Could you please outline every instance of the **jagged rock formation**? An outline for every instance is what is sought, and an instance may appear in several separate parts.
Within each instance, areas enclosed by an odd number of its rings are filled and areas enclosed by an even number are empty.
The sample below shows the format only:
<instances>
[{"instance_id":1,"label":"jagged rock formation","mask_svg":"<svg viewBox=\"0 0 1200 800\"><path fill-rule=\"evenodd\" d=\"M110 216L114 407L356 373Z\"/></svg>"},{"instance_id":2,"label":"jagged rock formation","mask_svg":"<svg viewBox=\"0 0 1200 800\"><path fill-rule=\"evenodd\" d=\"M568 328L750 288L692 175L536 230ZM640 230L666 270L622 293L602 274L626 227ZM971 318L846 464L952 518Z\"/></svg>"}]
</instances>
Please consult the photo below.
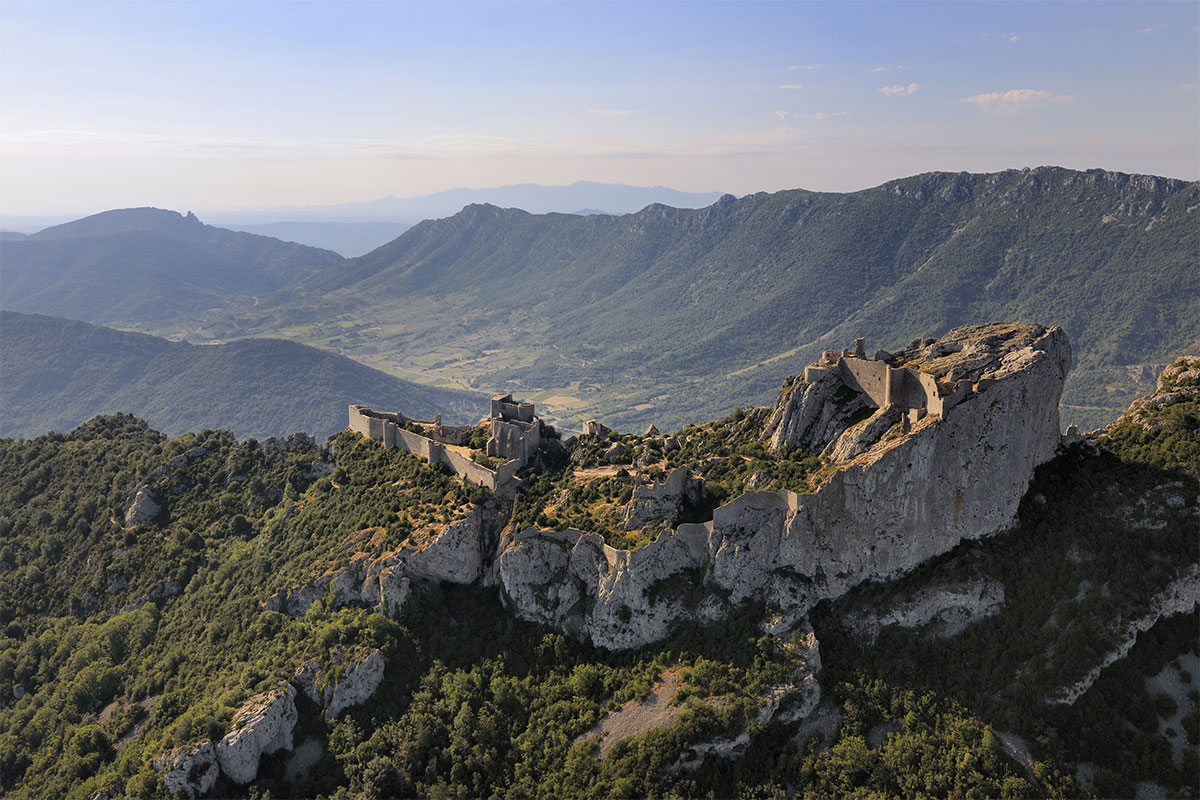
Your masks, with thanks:
<instances>
[{"instance_id":1,"label":"jagged rock formation","mask_svg":"<svg viewBox=\"0 0 1200 800\"><path fill-rule=\"evenodd\" d=\"M341 677L330 681L330 676L319 659L314 659L302 665L295 674L295 681L310 699L322 707L324 716L328 719L336 718L343 710L362 703L372 696L382 681L387 659L376 649L346 665ZM345 660L343 654L336 654L333 659L334 666L341 666Z\"/></svg>"},{"instance_id":2,"label":"jagged rock formation","mask_svg":"<svg viewBox=\"0 0 1200 800\"><path fill-rule=\"evenodd\" d=\"M161 507L151 486L138 486L133 500L124 517L125 527L133 527L152 520L160 512Z\"/></svg>"},{"instance_id":3,"label":"jagged rock formation","mask_svg":"<svg viewBox=\"0 0 1200 800\"><path fill-rule=\"evenodd\" d=\"M294 701L295 689L289 684L277 689L251 697L236 712L231 730L221 740L205 742L190 748L179 748L155 760L154 768L164 774L163 780L167 795L194 798L207 794L213 787L221 773L240 785L248 783L257 777L260 755L292 749L292 736L298 717Z\"/></svg>"},{"instance_id":4,"label":"jagged rock formation","mask_svg":"<svg viewBox=\"0 0 1200 800\"><path fill-rule=\"evenodd\" d=\"M928 634L935 638L951 637L961 632L972 623L997 613L1003 609L1005 601L1004 585L988 580L979 580L968 584L932 587L917 593L910 601L848 615L844 620L847 628L866 640L874 641L882 629L890 625L912 628L935 624Z\"/></svg>"},{"instance_id":5,"label":"jagged rock formation","mask_svg":"<svg viewBox=\"0 0 1200 800\"><path fill-rule=\"evenodd\" d=\"M292 735L298 716L294 700L296 692L292 685L285 685L279 689L252 697L240 707L234 718L232 729L215 745L216 757L222 773L238 784L247 784L257 776L260 755L292 749Z\"/></svg>"},{"instance_id":6,"label":"jagged rock formation","mask_svg":"<svg viewBox=\"0 0 1200 800\"><path fill-rule=\"evenodd\" d=\"M167 795L172 797L181 796L190 800L208 793L215 784L220 773L214 743L210 741L189 749L177 749L155 760L154 768L163 774L163 784Z\"/></svg>"},{"instance_id":7,"label":"jagged rock formation","mask_svg":"<svg viewBox=\"0 0 1200 800\"><path fill-rule=\"evenodd\" d=\"M776 447L831 445L849 434L866 451L828 468L814 494L749 492L716 510L710 523L681 525L634 552L612 549L597 534L527 529L503 539L493 576L520 617L541 622L608 648L629 648L661 638L680 619L716 619L727 609L754 597L787 612L802 612L821 600L836 597L863 580L894 577L968 539L978 539L1004 530L1011 522L1036 466L1052 457L1060 441L1057 404L1071 360L1070 344L1061 329L1020 324L960 327L938 340L923 340L879 363L848 357L874 366L891 384L857 388L833 368L782 393L767 432ZM878 404L878 398L898 398L902 417L872 443L864 443L851 418Z\"/></svg>"},{"instance_id":8,"label":"jagged rock formation","mask_svg":"<svg viewBox=\"0 0 1200 800\"><path fill-rule=\"evenodd\" d=\"M698 502L702 493L703 482L692 477L686 467L678 467L663 480L650 485L637 485L633 491L632 500L626 509L625 530L636 530L653 521L662 520L674 523L686 504Z\"/></svg>"},{"instance_id":9,"label":"jagged rock formation","mask_svg":"<svg viewBox=\"0 0 1200 800\"><path fill-rule=\"evenodd\" d=\"M413 579L465 584L473 583L482 576L484 564L483 539L490 512L476 507L463 518L447 524L438 532L406 542L399 548L373 559L366 553L357 554L346 567L328 572L309 584L278 592L265 600L266 609L301 616L330 590L335 607L358 601L387 612L398 611L409 595Z\"/></svg>"}]
</instances>

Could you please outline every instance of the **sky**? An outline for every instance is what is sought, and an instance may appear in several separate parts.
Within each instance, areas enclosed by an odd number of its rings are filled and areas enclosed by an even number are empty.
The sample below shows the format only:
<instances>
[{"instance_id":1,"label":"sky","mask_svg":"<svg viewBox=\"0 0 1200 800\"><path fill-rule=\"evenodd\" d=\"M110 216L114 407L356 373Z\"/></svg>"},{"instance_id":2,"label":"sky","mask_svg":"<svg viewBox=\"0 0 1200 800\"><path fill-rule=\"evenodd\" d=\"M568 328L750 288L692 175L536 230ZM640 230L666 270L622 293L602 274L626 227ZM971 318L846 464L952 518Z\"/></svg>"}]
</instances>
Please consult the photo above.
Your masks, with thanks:
<instances>
[{"instance_id":1,"label":"sky","mask_svg":"<svg viewBox=\"0 0 1200 800\"><path fill-rule=\"evenodd\" d=\"M836 2L246 2L81 2L0 0L0 216L80 214L133 205L216 211L339 203L517 183L563 184L587 180L737 194L793 188L847 192L931 170L976 172L1044 165L1150 173L1193 180L1200 177L1200 2Z\"/></svg>"}]
</instances>

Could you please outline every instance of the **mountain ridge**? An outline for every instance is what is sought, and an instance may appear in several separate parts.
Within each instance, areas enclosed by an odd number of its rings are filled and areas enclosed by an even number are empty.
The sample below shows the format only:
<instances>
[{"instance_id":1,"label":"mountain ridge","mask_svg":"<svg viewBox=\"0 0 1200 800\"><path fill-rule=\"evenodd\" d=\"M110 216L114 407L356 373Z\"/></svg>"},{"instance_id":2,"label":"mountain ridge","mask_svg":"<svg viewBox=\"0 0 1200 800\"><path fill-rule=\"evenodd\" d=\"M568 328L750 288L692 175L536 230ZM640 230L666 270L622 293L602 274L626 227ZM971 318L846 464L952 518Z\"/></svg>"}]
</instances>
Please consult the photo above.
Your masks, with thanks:
<instances>
[{"instance_id":1,"label":"mountain ridge","mask_svg":"<svg viewBox=\"0 0 1200 800\"><path fill-rule=\"evenodd\" d=\"M480 319L497 342L517 340L530 358L476 375L479 381L535 389L581 382L622 383L622 393L659 410L638 412L603 403L587 412L638 425L652 420L674 423L736 401L748 380L756 397L770 392L773 379L758 364L793 350L798 363L815 356L827 343L865 334L874 345L896 348L917 332L943 332L956 325L1010 317L1037 318L1064 325L1079 344L1080 369L1068 391L1068 405L1092 405L1115 416L1139 387L1098 375L1104 367L1157 361L1200 340L1200 281L1195 261L1200 242L1189 211L1200 205L1200 184L1176 179L1049 167L987 174L926 173L846 195L795 190L722 198L707 208L688 210L653 205L623 217L543 215L475 203L451 218L421 222L397 239L311 284L333 318L381 323L386 314L435 306ZM657 378L687 386L681 394L702 400L688 412L681 398L655 402ZM428 326L413 319L413 335L399 334L397 342L439 337L433 315ZM1101 425L1107 417L1079 411L1072 420ZM463 349L487 350L486 335ZM322 313L302 300L297 307ZM440 337L443 348L459 344Z\"/></svg>"},{"instance_id":2,"label":"mountain ridge","mask_svg":"<svg viewBox=\"0 0 1200 800\"><path fill-rule=\"evenodd\" d=\"M465 392L412 384L343 357L287 340L247 339L220 345L196 345L54 317L0 311L0 360L3 364L3 385L0 389L0 436L37 436L49 430L69 430L100 413L130 412L172 435L198 429L229 429L239 436L281 436L302 430L322 439L342 429L346 405L369 395L375 403L404 405L416 416L443 413L448 421L475 422L486 410L485 398Z\"/></svg>"}]
</instances>

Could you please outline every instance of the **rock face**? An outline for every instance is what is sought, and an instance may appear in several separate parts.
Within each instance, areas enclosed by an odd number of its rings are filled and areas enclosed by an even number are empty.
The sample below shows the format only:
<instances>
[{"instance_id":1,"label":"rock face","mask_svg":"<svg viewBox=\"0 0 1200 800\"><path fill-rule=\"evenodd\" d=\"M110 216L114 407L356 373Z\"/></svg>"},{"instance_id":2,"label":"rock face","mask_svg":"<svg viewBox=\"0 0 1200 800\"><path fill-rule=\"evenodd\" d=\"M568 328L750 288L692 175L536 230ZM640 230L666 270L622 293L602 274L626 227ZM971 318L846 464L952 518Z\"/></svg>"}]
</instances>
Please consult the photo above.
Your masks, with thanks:
<instances>
[{"instance_id":1,"label":"rock face","mask_svg":"<svg viewBox=\"0 0 1200 800\"><path fill-rule=\"evenodd\" d=\"M710 523L681 525L634 552L612 549L597 535L528 529L502 541L494 576L517 613L608 648L629 648L662 638L676 620L715 618L751 597L787 613L802 613L823 599L835 598L863 580L895 577L966 540L992 535L1009 527L1036 466L1052 457L1060 440L1057 406L1072 354L1061 329L1018 324L958 329L939 340L924 340L892 358L904 368L924 394L904 397L903 419L849 460L832 465L814 494L749 492L716 510ZM854 414L873 416L871 398L828 375L816 377L825 395L810 392L815 384L799 381L781 395L769 434L780 447L832 447L854 429Z\"/></svg>"},{"instance_id":2,"label":"rock face","mask_svg":"<svg viewBox=\"0 0 1200 800\"><path fill-rule=\"evenodd\" d=\"M290 684L278 689L252 697L240 708L234 718L232 730L215 745L216 758L222 772L236 783L245 784L257 777L259 757L283 749L292 750L292 735L298 716L294 700L296 692Z\"/></svg>"},{"instance_id":3,"label":"rock face","mask_svg":"<svg viewBox=\"0 0 1200 800\"><path fill-rule=\"evenodd\" d=\"M664 520L673 524L677 521L680 513L687 504L698 502L703 490L703 482L693 479L686 467L677 467L664 480L651 485L639 485L634 489L631 502L627 508L624 530L636 530L653 521Z\"/></svg>"},{"instance_id":4,"label":"rock face","mask_svg":"<svg viewBox=\"0 0 1200 800\"><path fill-rule=\"evenodd\" d=\"M885 608L848 615L844 621L848 628L866 640L873 641L882 629L890 625L912 628L935 624L929 633L934 639L955 636L972 623L997 613L1003 609L1005 601L1004 586L993 581L980 580L967 584L934 587L920 592L909 601Z\"/></svg>"},{"instance_id":5,"label":"rock face","mask_svg":"<svg viewBox=\"0 0 1200 800\"><path fill-rule=\"evenodd\" d=\"M213 742L206 742L201 745L187 750L177 750L155 760L154 766L157 771L164 773L164 787L168 796L182 796L190 799L199 797L210 791L215 784L219 774L216 750Z\"/></svg>"},{"instance_id":6,"label":"rock face","mask_svg":"<svg viewBox=\"0 0 1200 800\"><path fill-rule=\"evenodd\" d=\"M126 512L124 519L125 527L132 527L142 524L151 520L159 514L161 507L151 486L144 485L138 487L132 503Z\"/></svg>"},{"instance_id":7,"label":"rock face","mask_svg":"<svg viewBox=\"0 0 1200 800\"><path fill-rule=\"evenodd\" d=\"M399 611L409 595L413 580L429 580L466 584L475 583L484 573L484 528L488 524L489 512L476 507L463 519L450 522L437 533L406 543L399 548L374 559L365 554L356 555L345 568L331 572L304 586L290 588L269 597L264 604L267 609L301 616L330 589L336 606L358 601L388 613Z\"/></svg>"},{"instance_id":8,"label":"rock face","mask_svg":"<svg viewBox=\"0 0 1200 800\"><path fill-rule=\"evenodd\" d=\"M333 719L345 709L363 703L372 696L382 681L387 660L378 649L368 654L346 665L344 674L331 685L327 685L328 672L318 660L307 662L296 671L295 680L308 697L323 708L325 718ZM334 657L335 665L341 665L341 658Z\"/></svg>"}]
</instances>

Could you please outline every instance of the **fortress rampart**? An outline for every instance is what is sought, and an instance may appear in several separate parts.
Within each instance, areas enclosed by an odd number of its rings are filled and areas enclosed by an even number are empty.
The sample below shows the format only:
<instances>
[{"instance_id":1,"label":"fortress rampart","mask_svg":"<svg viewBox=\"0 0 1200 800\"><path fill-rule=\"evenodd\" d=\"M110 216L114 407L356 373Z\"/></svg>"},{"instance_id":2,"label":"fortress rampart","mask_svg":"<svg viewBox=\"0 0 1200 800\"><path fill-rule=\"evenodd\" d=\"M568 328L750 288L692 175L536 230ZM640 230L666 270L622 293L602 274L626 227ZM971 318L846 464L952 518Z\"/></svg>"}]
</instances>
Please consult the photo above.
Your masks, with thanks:
<instances>
[{"instance_id":1,"label":"fortress rampart","mask_svg":"<svg viewBox=\"0 0 1200 800\"><path fill-rule=\"evenodd\" d=\"M944 395L933 375L903 367L892 367L886 359L887 354L880 351L874 359L866 359L864 352L864 339L855 339L855 348L824 352L822 359L804 368L804 379L808 384L834 374L848 388L866 395L877 408L886 408L894 404L905 411L907 419L914 424L929 413L945 419L951 408L967 396L972 388L970 382L960 382L949 395Z\"/></svg>"},{"instance_id":2,"label":"fortress rampart","mask_svg":"<svg viewBox=\"0 0 1200 800\"><path fill-rule=\"evenodd\" d=\"M411 419L398 412L379 412L355 403L349 406L349 428L388 447L400 448L434 463L444 464L455 474L466 480L497 491L514 481L516 472L524 466L537 450L540 443L541 421L535 416L533 404L514 401L511 395L495 395L491 403L491 436L486 443L486 455L503 461L494 470L472 460L467 444L478 426L443 426L439 415L433 422Z\"/></svg>"}]
</instances>

